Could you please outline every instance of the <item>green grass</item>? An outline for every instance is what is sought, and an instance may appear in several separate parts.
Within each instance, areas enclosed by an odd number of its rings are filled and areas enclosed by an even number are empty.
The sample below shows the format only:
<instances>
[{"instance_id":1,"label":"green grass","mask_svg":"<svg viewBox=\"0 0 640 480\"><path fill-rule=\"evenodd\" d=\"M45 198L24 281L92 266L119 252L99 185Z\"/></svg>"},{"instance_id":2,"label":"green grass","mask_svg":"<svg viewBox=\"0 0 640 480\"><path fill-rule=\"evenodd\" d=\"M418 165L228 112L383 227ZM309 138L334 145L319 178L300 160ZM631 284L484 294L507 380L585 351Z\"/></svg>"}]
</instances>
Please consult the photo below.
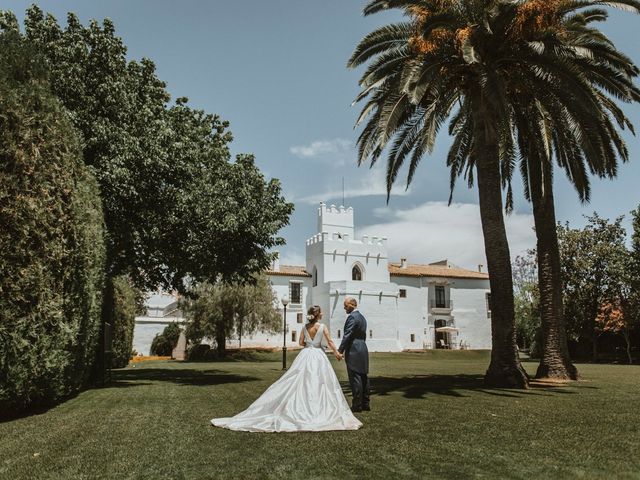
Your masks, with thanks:
<instances>
[{"instance_id":1,"label":"green grass","mask_svg":"<svg viewBox=\"0 0 640 480\"><path fill-rule=\"evenodd\" d=\"M640 478L640 366L580 364L583 381L554 387L537 386L528 391L485 389L481 380L489 359L485 352L453 352L372 354L372 411L358 414L365 426L356 432L266 434L234 432L210 426L210 418L230 416L244 409L281 374L278 354L260 354L252 361L209 363L147 362L115 372L111 386L87 391L45 412L0 423L0 479L73 479L308 478ZM347 389L345 364L333 362L343 386ZM527 370L534 374L536 363L526 363Z\"/></svg>"}]
</instances>

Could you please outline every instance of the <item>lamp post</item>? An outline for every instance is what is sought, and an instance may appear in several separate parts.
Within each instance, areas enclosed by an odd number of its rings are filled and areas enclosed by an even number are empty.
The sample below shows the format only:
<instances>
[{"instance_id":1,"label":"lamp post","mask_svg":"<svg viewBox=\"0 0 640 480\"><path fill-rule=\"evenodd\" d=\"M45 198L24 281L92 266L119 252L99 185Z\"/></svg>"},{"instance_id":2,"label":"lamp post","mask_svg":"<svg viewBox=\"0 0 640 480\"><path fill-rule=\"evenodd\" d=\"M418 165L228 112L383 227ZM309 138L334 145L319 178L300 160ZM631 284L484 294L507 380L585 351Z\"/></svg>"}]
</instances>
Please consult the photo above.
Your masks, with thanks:
<instances>
[{"instance_id":1,"label":"lamp post","mask_svg":"<svg viewBox=\"0 0 640 480\"><path fill-rule=\"evenodd\" d=\"M286 311L289 300L286 295L282 297L281 301L283 305L284 309L283 320L283 346L282 353L283 351L282 362L282 370L286 370L286 332L287 334L286 327Z\"/></svg>"}]
</instances>

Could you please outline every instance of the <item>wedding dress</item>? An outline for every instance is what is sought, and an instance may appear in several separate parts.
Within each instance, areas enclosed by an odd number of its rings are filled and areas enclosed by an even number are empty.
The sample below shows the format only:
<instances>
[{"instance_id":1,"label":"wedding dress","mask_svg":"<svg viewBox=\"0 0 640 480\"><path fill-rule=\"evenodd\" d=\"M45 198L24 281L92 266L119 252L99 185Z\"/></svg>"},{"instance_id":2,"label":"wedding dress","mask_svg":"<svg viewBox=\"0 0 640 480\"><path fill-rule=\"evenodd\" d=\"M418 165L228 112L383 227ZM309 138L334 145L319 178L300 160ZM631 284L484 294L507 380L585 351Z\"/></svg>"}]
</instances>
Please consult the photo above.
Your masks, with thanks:
<instances>
[{"instance_id":1,"label":"wedding dress","mask_svg":"<svg viewBox=\"0 0 640 480\"><path fill-rule=\"evenodd\" d=\"M322 347L322 340L325 326L320 324L313 339L306 328L302 328L306 344L284 375L274 383L253 403L244 411L232 417L211 419L211 423L215 426L241 431L264 432L322 431L333 430L356 430L363 425L351 412L336 375Z\"/></svg>"}]
</instances>

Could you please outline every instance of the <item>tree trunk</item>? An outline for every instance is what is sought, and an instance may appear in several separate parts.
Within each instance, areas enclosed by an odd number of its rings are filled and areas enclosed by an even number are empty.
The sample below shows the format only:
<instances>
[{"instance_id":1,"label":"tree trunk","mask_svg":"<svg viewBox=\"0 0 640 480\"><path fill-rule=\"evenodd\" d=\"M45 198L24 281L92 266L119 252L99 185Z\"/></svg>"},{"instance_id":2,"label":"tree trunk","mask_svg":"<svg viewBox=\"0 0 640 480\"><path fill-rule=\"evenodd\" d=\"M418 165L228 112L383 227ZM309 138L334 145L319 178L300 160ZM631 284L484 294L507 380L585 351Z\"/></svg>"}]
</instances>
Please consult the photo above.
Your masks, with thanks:
<instances>
[{"instance_id":1,"label":"tree trunk","mask_svg":"<svg viewBox=\"0 0 640 480\"><path fill-rule=\"evenodd\" d=\"M563 310L563 303L560 258L557 235L552 182L552 167L548 159L539 158L530 151L529 160L529 173L530 189L537 240L538 281L540 295L540 309L542 328L542 356L535 378L578 379L577 368L572 364L569 354Z\"/></svg>"},{"instance_id":2,"label":"tree trunk","mask_svg":"<svg viewBox=\"0 0 640 480\"><path fill-rule=\"evenodd\" d=\"M599 334L596 331L596 323L595 319L596 317L592 315L593 321L592 320L591 331L592 353L592 362L599 362L598 343Z\"/></svg>"},{"instance_id":3,"label":"tree trunk","mask_svg":"<svg viewBox=\"0 0 640 480\"><path fill-rule=\"evenodd\" d=\"M226 353L226 329L224 323L221 323L216 326L216 335L215 335L217 355L220 358L224 357Z\"/></svg>"},{"instance_id":4,"label":"tree trunk","mask_svg":"<svg viewBox=\"0 0 640 480\"><path fill-rule=\"evenodd\" d=\"M513 287L510 253L506 233L503 214L502 194L496 132L493 127L494 120L486 108L481 96L477 95L472 105L474 120L474 144L472 153L476 168L481 219L488 270L490 276L492 345L491 361L485 376L485 384L490 387L521 388L528 388L528 377L521 365L518 357L516 341Z\"/></svg>"},{"instance_id":5,"label":"tree trunk","mask_svg":"<svg viewBox=\"0 0 640 480\"><path fill-rule=\"evenodd\" d=\"M629 364L633 364L633 361L631 353L631 347L629 331L625 328L623 330L623 335L626 345L626 351L628 359Z\"/></svg>"}]
</instances>

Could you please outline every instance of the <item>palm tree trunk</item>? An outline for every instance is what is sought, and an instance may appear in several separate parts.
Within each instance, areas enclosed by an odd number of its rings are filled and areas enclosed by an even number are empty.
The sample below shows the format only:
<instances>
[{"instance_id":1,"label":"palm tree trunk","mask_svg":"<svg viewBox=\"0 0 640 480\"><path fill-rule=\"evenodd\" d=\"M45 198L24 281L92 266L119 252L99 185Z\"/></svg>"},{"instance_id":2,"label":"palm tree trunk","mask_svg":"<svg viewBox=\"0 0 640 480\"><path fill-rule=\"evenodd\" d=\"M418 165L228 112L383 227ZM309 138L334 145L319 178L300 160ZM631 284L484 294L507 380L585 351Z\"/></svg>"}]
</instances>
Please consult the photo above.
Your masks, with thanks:
<instances>
[{"instance_id":1,"label":"palm tree trunk","mask_svg":"<svg viewBox=\"0 0 640 480\"><path fill-rule=\"evenodd\" d=\"M480 210L491 292L491 314L492 344L491 361L485 376L485 384L490 387L507 388L528 388L528 376L520 364L517 351L515 325L513 285L510 255L503 215L502 195L496 133L493 127L494 121L479 94L473 105L474 127L474 144L472 153L477 172Z\"/></svg>"},{"instance_id":2,"label":"palm tree trunk","mask_svg":"<svg viewBox=\"0 0 640 480\"><path fill-rule=\"evenodd\" d=\"M557 235L553 193L552 168L550 160L537 157L530 152L529 171L530 188L537 242L538 280L540 295L540 309L542 328L542 356L535 378L578 379L577 369L572 363L569 355L564 317L560 258Z\"/></svg>"}]
</instances>

